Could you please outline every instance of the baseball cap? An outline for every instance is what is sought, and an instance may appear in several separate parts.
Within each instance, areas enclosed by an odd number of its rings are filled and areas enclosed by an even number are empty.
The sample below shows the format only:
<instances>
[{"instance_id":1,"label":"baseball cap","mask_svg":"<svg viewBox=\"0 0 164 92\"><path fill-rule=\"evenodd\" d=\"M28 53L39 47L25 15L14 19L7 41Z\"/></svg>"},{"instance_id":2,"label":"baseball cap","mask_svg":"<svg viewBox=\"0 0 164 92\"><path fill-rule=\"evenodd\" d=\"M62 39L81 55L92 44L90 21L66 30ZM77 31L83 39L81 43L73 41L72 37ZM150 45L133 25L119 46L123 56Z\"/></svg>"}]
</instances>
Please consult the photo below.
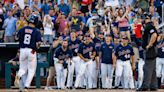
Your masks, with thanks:
<instances>
[{"instance_id":1,"label":"baseball cap","mask_svg":"<svg viewBox=\"0 0 164 92\"><path fill-rule=\"evenodd\" d=\"M95 14L96 13L97 15L97 11L95 9L94 11L93 9L92 14Z\"/></svg>"},{"instance_id":2,"label":"baseball cap","mask_svg":"<svg viewBox=\"0 0 164 92\"><path fill-rule=\"evenodd\" d=\"M103 35L104 35L104 31L103 33L102 31L98 34Z\"/></svg>"},{"instance_id":3,"label":"baseball cap","mask_svg":"<svg viewBox=\"0 0 164 92\"><path fill-rule=\"evenodd\" d=\"M111 34L106 34L106 37L112 37Z\"/></svg>"},{"instance_id":4,"label":"baseball cap","mask_svg":"<svg viewBox=\"0 0 164 92\"><path fill-rule=\"evenodd\" d=\"M133 12L131 14L132 17L135 17L136 14Z\"/></svg>"},{"instance_id":5,"label":"baseball cap","mask_svg":"<svg viewBox=\"0 0 164 92\"><path fill-rule=\"evenodd\" d=\"M147 19L151 19L151 17L152 17L150 13L145 12L144 15L146 20Z\"/></svg>"},{"instance_id":6,"label":"baseball cap","mask_svg":"<svg viewBox=\"0 0 164 92\"><path fill-rule=\"evenodd\" d=\"M32 16L31 14L27 20L29 23L36 24L38 23L38 17L32 14Z\"/></svg>"}]
</instances>

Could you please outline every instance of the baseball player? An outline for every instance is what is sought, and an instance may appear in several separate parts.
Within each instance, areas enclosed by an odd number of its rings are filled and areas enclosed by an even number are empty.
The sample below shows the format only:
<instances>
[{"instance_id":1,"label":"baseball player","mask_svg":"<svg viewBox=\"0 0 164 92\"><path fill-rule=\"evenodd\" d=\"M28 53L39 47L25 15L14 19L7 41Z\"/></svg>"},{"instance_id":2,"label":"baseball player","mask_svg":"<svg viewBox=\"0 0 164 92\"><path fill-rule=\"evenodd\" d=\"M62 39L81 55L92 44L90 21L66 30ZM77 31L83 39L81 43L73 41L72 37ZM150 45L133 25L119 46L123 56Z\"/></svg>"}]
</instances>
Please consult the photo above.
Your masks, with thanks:
<instances>
[{"instance_id":1,"label":"baseball player","mask_svg":"<svg viewBox=\"0 0 164 92\"><path fill-rule=\"evenodd\" d=\"M51 60L49 64L49 69L48 74L47 81L46 85L45 90L53 90L50 86L51 83L54 77L56 72L55 73L55 69L54 65L55 67L54 62L53 57L54 59L53 55L54 57L54 52L57 48L61 46L62 41L62 37L58 37L60 38L54 39L52 46L51 48L50 46L51 53L50 51L51 55L50 58L51 56Z\"/></svg>"},{"instance_id":2,"label":"baseball player","mask_svg":"<svg viewBox=\"0 0 164 92\"><path fill-rule=\"evenodd\" d=\"M81 79L84 75L85 73L87 76L87 85L88 89L92 89L93 87L93 79L95 76L91 73L94 71L92 67L93 63L93 60L96 54L95 48L93 47L95 47L94 43L91 42L91 38L89 34L87 33L86 33L84 38L84 42L79 45L78 51L78 55L81 59L81 66L79 68L79 74L77 76L75 83L75 88L79 87L80 82L82 81Z\"/></svg>"},{"instance_id":3,"label":"baseball player","mask_svg":"<svg viewBox=\"0 0 164 92\"><path fill-rule=\"evenodd\" d=\"M128 38L125 34L125 36L122 36L121 43L116 49L115 53L116 59L117 57L116 68L116 75L115 82L115 86L118 87L120 83L120 79L123 72L123 74L124 88L126 89L130 88L134 88L134 84L130 83L132 76L132 68L133 70L135 69L134 54L133 49L128 43ZM132 66L131 64L132 62Z\"/></svg>"},{"instance_id":4,"label":"baseball player","mask_svg":"<svg viewBox=\"0 0 164 92\"><path fill-rule=\"evenodd\" d=\"M36 70L37 64L36 52L39 47L40 47L41 41L41 34L35 27L35 23L36 25L38 21L38 17L33 15L31 15L28 21L29 25L23 28L18 31L18 36L20 51L20 58L19 56L20 64L18 74L16 75L15 82L14 81L15 85L15 86L19 86L19 83L21 78L24 79L24 83L23 84L24 90L28 91L29 87L30 87L31 83L32 80ZM27 74L26 78L22 78L22 76L26 75Z\"/></svg>"},{"instance_id":5,"label":"baseball player","mask_svg":"<svg viewBox=\"0 0 164 92\"><path fill-rule=\"evenodd\" d=\"M116 65L115 57L114 52L114 45L111 43L112 39L110 35L108 34L107 33L105 40L105 41L102 45L100 49L100 53L99 53L101 61L101 73L102 79L101 77L102 83L102 88L105 89L107 88L110 89L112 88L112 83L114 68Z\"/></svg>"},{"instance_id":6,"label":"baseball player","mask_svg":"<svg viewBox=\"0 0 164 92\"><path fill-rule=\"evenodd\" d=\"M96 55L95 59L93 63L93 68L92 66L93 70L96 70L94 71L93 72L94 77L95 76L93 80L94 84L93 82L93 88L97 88L97 79L99 78L96 78L100 76L98 76L100 65L99 53L101 45L104 40L104 33L102 32L101 31L98 35L98 37L91 37L94 39L92 39L95 44Z\"/></svg>"},{"instance_id":7,"label":"baseball player","mask_svg":"<svg viewBox=\"0 0 164 92\"><path fill-rule=\"evenodd\" d=\"M145 63L144 60L144 48L143 50L142 46L140 46L138 47L139 53L138 66L138 84L137 88L140 88L142 84L143 80L143 67Z\"/></svg>"},{"instance_id":8,"label":"baseball player","mask_svg":"<svg viewBox=\"0 0 164 92\"><path fill-rule=\"evenodd\" d=\"M57 78L56 77L57 81L57 88L60 89L65 89L65 85L67 74L67 69L68 63L69 63L73 62L71 60L72 56L72 52L68 47L68 41L67 39L63 40L62 45L63 46L58 47L55 51L54 56L54 61L56 70L56 74Z\"/></svg>"},{"instance_id":9,"label":"baseball player","mask_svg":"<svg viewBox=\"0 0 164 92\"><path fill-rule=\"evenodd\" d=\"M72 60L72 62L70 63L68 63L68 75L67 84L67 88L72 88L73 84L73 77L74 71L75 69L76 78L79 72L80 62L80 58L77 54L78 49L79 45L81 42L77 37L76 39L76 34L73 30L70 35L70 38L68 42L69 44L69 49L72 50L73 55Z\"/></svg>"},{"instance_id":10,"label":"baseball player","mask_svg":"<svg viewBox=\"0 0 164 92\"><path fill-rule=\"evenodd\" d=\"M156 72L159 83L159 89L162 82L163 85L164 83L164 34L163 36L162 31L159 35L158 40L157 38L158 44L157 43L158 53L158 57L156 59Z\"/></svg>"}]
</instances>

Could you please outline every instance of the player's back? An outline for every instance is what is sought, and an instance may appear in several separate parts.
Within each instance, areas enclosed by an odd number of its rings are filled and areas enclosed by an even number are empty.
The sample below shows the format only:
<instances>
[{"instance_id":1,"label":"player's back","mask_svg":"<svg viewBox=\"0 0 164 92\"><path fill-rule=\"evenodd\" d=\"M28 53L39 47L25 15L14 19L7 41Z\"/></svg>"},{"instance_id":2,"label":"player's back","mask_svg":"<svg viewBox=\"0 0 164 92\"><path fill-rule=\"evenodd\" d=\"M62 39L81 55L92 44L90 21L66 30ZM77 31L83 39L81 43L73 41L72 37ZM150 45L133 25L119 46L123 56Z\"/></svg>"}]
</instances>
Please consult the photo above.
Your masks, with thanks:
<instances>
[{"instance_id":1,"label":"player's back","mask_svg":"<svg viewBox=\"0 0 164 92\"><path fill-rule=\"evenodd\" d=\"M41 41L41 35L39 31L35 28L28 26L25 27L19 30L18 35L19 40L19 44L20 48L30 48L34 50L38 50L37 49L36 43L40 41Z\"/></svg>"}]
</instances>

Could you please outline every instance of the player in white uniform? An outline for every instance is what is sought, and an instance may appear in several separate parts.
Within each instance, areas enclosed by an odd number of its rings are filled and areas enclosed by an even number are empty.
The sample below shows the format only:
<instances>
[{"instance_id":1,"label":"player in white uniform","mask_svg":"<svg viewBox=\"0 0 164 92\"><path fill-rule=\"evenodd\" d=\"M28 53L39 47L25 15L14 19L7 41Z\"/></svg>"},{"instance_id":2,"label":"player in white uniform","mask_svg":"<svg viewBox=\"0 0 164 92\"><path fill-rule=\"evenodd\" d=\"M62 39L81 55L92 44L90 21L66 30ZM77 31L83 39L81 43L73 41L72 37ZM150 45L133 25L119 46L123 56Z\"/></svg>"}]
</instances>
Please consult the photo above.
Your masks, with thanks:
<instances>
[{"instance_id":1,"label":"player in white uniform","mask_svg":"<svg viewBox=\"0 0 164 92\"><path fill-rule=\"evenodd\" d=\"M68 63L68 73L67 84L67 88L70 89L72 88L73 84L73 78L74 72L75 70L76 78L79 72L80 62L80 58L77 54L78 49L79 45L81 42L77 37L76 39L76 33L73 31L71 31L70 38L68 41L69 45L70 46L68 46L70 50L72 50L73 57L72 58L72 62L70 63Z\"/></svg>"},{"instance_id":2,"label":"player in white uniform","mask_svg":"<svg viewBox=\"0 0 164 92\"><path fill-rule=\"evenodd\" d=\"M87 83L87 87L88 89L92 89L93 87L93 80L95 76L91 73L94 71L92 67L94 66L92 66L93 64L93 60L96 54L95 48L93 47L95 47L94 43L91 42L91 38L89 34L85 34L84 41L84 42L79 45L78 51L78 55L81 59L81 66L79 68L79 74L77 76L75 83L75 88L79 87L81 80L82 82L81 78L85 75L83 74L86 74Z\"/></svg>"},{"instance_id":3,"label":"player in white uniform","mask_svg":"<svg viewBox=\"0 0 164 92\"><path fill-rule=\"evenodd\" d=\"M117 59L116 66L116 71L115 86L118 87L120 83L121 74L122 75L123 73L124 83L124 88L126 89L130 89L128 88L133 89L134 87L134 83L131 83L132 77L133 79L132 74L132 70L136 69L135 68L134 55L133 49L128 43L128 38L127 36L123 36L121 40L121 44L116 48L115 54ZM132 66L131 64L132 62Z\"/></svg>"},{"instance_id":4,"label":"player in white uniform","mask_svg":"<svg viewBox=\"0 0 164 92\"><path fill-rule=\"evenodd\" d=\"M57 75L56 81L57 79L57 85L58 89L65 89L66 78L67 76L67 71L68 63L71 63L72 62L71 58L72 60L72 52L68 47L68 40L63 40L62 45L63 46L59 46L55 51L54 56L54 63L56 70L56 77Z\"/></svg>"},{"instance_id":5,"label":"player in white uniform","mask_svg":"<svg viewBox=\"0 0 164 92\"><path fill-rule=\"evenodd\" d=\"M102 88L104 89L108 88L106 89L110 89L112 88L112 84L113 78L114 69L116 65L115 57L114 52L114 46L111 42L112 40L110 35L108 35L110 34L106 35L105 41L101 46L99 56L100 54L101 68L101 73L102 79L101 77L102 83Z\"/></svg>"},{"instance_id":6,"label":"player in white uniform","mask_svg":"<svg viewBox=\"0 0 164 92\"><path fill-rule=\"evenodd\" d=\"M15 82L14 81L16 87L20 86L19 83L20 83L20 79L24 80L23 81L23 85L22 85L24 90L27 91L28 91L29 87L30 87L31 83L32 80L36 70L37 64L36 52L39 47L40 47L41 41L41 34L35 27L35 23L36 25L38 21L38 17L33 15L31 15L28 21L29 25L19 30L18 35L20 51L20 58L19 56L20 64L18 74L16 75ZM24 76L26 77L21 77Z\"/></svg>"},{"instance_id":7,"label":"player in white uniform","mask_svg":"<svg viewBox=\"0 0 164 92\"><path fill-rule=\"evenodd\" d=\"M161 84L164 84L164 36L162 32L160 32L160 33L157 40L158 56L156 59L156 73L158 80L158 84L159 82L158 86L160 89Z\"/></svg>"},{"instance_id":8,"label":"player in white uniform","mask_svg":"<svg viewBox=\"0 0 164 92\"><path fill-rule=\"evenodd\" d=\"M143 71L143 67L145 63L144 58L144 50L141 45L140 47L139 45L138 49L139 53L138 66L138 83L137 88L140 88L141 86L142 85L144 72Z\"/></svg>"}]
</instances>

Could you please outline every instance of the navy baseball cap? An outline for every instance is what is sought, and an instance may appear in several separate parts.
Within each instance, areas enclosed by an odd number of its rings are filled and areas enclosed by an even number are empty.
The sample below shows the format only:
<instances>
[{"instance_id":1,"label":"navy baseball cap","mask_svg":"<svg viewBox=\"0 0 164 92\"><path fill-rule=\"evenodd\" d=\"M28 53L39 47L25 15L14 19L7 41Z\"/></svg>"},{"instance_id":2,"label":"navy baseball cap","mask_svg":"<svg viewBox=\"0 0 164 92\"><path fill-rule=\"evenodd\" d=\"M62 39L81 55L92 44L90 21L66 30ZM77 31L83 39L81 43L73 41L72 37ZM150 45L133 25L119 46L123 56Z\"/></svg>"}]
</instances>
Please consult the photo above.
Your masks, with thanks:
<instances>
[{"instance_id":1,"label":"navy baseball cap","mask_svg":"<svg viewBox=\"0 0 164 92\"><path fill-rule=\"evenodd\" d=\"M98 11L94 10L93 9L92 14L97 14L97 12Z\"/></svg>"},{"instance_id":2,"label":"navy baseball cap","mask_svg":"<svg viewBox=\"0 0 164 92\"><path fill-rule=\"evenodd\" d=\"M103 33L102 31L98 34L103 35L104 35L104 31Z\"/></svg>"},{"instance_id":3,"label":"navy baseball cap","mask_svg":"<svg viewBox=\"0 0 164 92\"><path fill-rule=\"evenodd\" d=\"M111 34L106 34L106 37L112 37Z\"/></svg>"},{"instance_id":4,"label":"navy baseball cap","mask_svg":"<svg viewBox=\"0 0 164 92\"><path fill-rule=\"evenodd\" d=\"M151 19L151 17L152 17L150 13L145 12L144 15L146 20L147 19Z\"/></svg>"}]
</instances>

